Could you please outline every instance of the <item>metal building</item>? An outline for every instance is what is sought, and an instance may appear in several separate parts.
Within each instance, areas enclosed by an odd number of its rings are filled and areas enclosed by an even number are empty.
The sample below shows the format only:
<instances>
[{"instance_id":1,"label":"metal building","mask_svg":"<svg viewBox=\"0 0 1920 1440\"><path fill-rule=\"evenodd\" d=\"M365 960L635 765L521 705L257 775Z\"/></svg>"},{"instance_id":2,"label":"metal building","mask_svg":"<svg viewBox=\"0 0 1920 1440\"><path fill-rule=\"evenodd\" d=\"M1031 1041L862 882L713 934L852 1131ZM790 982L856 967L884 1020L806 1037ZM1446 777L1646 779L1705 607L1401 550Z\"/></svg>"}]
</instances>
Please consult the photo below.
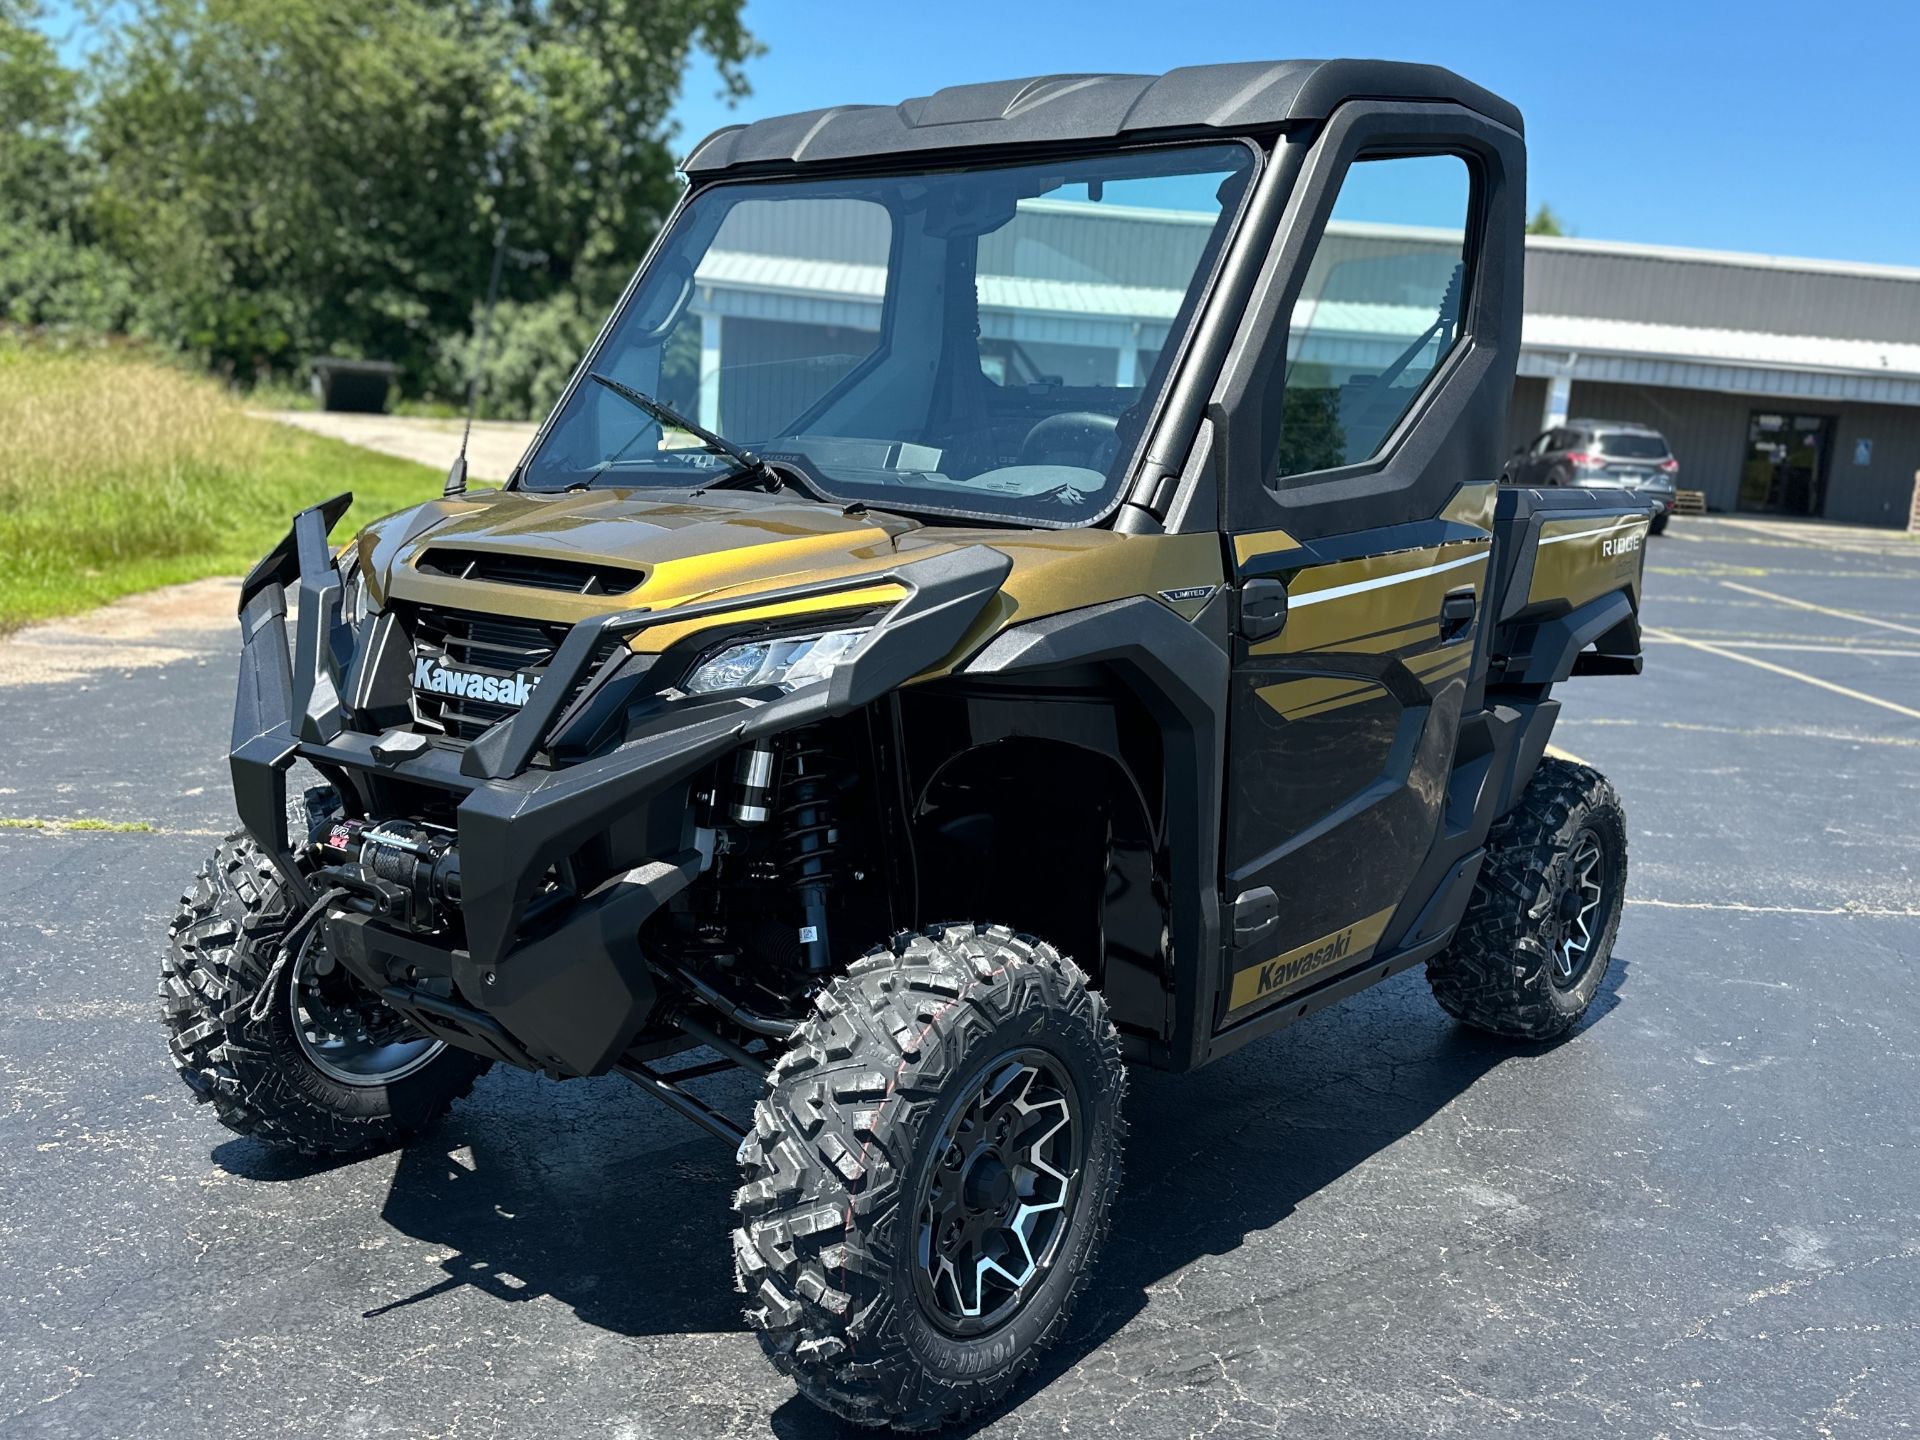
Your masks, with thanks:
<instances>
[{"instance_id":1,"label":"metal building","mask_svg":"<svg viewBox=\"0 0 1920 1440\"><path fill-rule=\"evenodd\" d=\"M1703 492L1710 510L1806 514L1866 524L1905 525L1920 454L1920 270L1553 237L1528 240L1525 325L1509 433L1515 449L1572 415L1643 422L1663 430L1680 464L1680 486ZM794 223L795 207L740 207L730 218L695 278L701 418L747 437L774 431L871 350L880 324L888 236L883 215L861 224L857 206L823 209L819 224ZM1013 223L982 241L978 278L982 359L996 381L1041 378L1071 385L1136 385L1163 344L1179 298L1148 280L1182 269L1167 258L1205 244L1206 218L1179 211L1029 199ZM1381 303L1383 270L1433 288L1432 270L1459 255L1459 232L1335 221L1315 268L1327 281L1300 301L1313 314L1306 360L1350 368L1389 363L1409 329L1394 305ZM1341 274L1367 276L1357 299L1342 298Z\"/></svg>"},{"instance_id":2,"label":"metal building","mask_svg":"<svg viewBox=\"0 0 1920 1440\"><path fill-rule=\"evenodd\" d=\"M1516 446L1570 413L1645 421L1664 431L1681 465L1681 485L1704 492L1710 509L1798 513L1869 524L1905 525L1920 454L1920 269L1808 260L1537 236L1529 241L1526 282L1527 312L1511 426Z\"/></svg>"}]
</instances>

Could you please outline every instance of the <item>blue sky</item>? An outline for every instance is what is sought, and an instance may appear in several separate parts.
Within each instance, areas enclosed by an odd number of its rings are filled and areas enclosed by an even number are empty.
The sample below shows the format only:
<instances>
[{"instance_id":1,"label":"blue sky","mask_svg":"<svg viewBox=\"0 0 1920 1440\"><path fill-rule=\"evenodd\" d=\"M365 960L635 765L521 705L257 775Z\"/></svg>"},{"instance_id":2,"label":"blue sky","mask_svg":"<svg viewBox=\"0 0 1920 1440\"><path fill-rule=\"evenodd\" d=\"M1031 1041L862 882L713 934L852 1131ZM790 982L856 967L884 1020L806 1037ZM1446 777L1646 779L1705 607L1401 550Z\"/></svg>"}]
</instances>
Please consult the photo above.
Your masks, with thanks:
<instances>
[{"instance_id":1,"label":"blue sky","mask_svg":"<svg viewBox=\"0 0 1920 1440\"><path fill-rule=\"evenodd\" d=\"M844 102L894 102L950 84L1065 71L1159 71L1179 65L1243 59L1360 55L1441 63L1517 102L1527 117L1532 198L1547 201L1580 236L1920 266L1920 158L1913 101L1920 50L1920 3L1774 3L1498 3L1380 0L1287 7L1255 0L1106 0L956 0L942 4L833 0L748 0L747 22L769 49L748 67L755 94L733 111L719 101L712 70L695 65L679 108L683 149L712 129L739 120Z\"/></svg>"},{"instance_id":2,"label":"blue sky","mask_svg":"<svg viewBox=\"0 0 1920 1440\"><path fill-rule=\"evenodd\" d=\"M693 65L678 109L682 149L723 123L846 102L890 103L951 84L1066 71L1159 71L1183 64L1304 56L1374 56L1441 63L1519 103L1528 121L1532 200L1548 202L1580 236L1920 266L1920 158L1913 101L1920 50L1920 1L1682 0L1592 3L1365 0L1284 7L1265 0L951 0L748 0L747 22L769 49L748 67L755 94L729 110L710 67ZM53 0L54 26L77 52L72 0Z\"/></svg>"}]
</instances>

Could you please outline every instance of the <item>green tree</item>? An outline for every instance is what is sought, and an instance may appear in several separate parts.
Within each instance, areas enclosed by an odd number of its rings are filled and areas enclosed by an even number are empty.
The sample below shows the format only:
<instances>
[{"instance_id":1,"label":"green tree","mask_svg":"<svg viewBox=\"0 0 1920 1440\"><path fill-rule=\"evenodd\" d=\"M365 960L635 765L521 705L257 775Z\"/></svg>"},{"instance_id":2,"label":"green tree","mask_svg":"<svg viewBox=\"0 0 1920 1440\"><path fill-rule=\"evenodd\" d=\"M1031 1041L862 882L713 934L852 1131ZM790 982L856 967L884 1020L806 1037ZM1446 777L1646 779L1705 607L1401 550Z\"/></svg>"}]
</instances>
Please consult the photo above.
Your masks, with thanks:
<instances>
[{"instance_id":1,"label":"green tree","mask_svg":"<svg viewBox=\"0 0 1920 1440\"><path fill-rule=\"evenodd\" d=\"M451 369L485 288L498 217L506 217L516 260L506 268L501 296L516 310L562 304L588 315L603 309L677 197L668 115L690 53L705 50L734 94L746 91L741 65L756 49L739 18L740 0L139 0L103 49L89 136L103 170L96 209L107 236L142 278L141 328L237 373L288 372L320 352L358 354L399 361L408 390L457 394L460 376ZM579 327L552 323L540 333L571 336Z\"/></svg>"},{"instance_id":2,"label":"green tree","mask_svg":"<svg viewBox=\"0 0 1920 1440\"><path fill-rule=\"evenodd\" d=\"M1538 206L1526 225L1526 233L1531 235L1560 236L1570 233L1554 210L1544 202Z\"/></svg>"},{"instance_id":3,"label":"green tree","mask_svg":"<svg viewBox=\"0 0 1920 1440\"><path fill-rule=\"evenodd\" d=\"M83 145L80 77L60 64L53 44L39 26L44 16L31 0L0 0L0 320L31 326L60 325L96 330L119 328L126 320L133 293L123 266L93 244L90 210L92 176Z\"/></svg>"}]
</instances>

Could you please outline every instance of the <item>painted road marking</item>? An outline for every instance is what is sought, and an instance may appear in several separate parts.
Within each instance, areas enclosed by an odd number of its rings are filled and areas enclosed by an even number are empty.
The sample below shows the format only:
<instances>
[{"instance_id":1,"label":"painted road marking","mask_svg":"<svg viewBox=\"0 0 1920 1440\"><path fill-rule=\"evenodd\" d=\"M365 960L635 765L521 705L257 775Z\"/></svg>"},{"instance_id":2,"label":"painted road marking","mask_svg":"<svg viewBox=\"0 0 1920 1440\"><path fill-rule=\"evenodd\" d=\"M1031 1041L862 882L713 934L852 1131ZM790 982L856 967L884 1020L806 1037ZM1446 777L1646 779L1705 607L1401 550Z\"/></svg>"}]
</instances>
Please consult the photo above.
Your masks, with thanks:
<instances>
[{"instance_id":1,"label":"painted road marking","mask_svg":"<svg viewBox=\"0 0 1920 1440\"><path fill-rule=\"evenodd\" d=\"M1777 603L1859 623L1878 626L1920 637L1920 627L1909 626L1875 617L1828 607L1776 594L1728 580L1721 580L1721 586Z\"/></svg>"},{"instance_id":2,"label":"painted road marking","mask_svg":"<svg viewBox=\"0 0 1920 1440\"><path fill-rule=\"evenodd\" d=\"M1828 907L1811 907L1745 904L1740 902L1680 902L1632 897L1627 897L1625 905L1678 910L1725 911L1759 914L1785 914L1827 916L1856 916L1876 918L1920 918L1920 909L1901 907L1876 907L1847 905Z\"/></svg>"},{"instance_id":3,"label":"painted road marking","mask_svg":"<svg viewBox=\"0 0 1920 1440\"><path fill-rule=\"evenodd\" d=\"M1557 758L1576 764L1588 764L1582 758L1555 745L1550 744L1545 747L1545 754L1550 757Z\"/></svg>"},{"instance_id":4,"label":"painted road marking","mask_svg":"<svg viewBox=\"0 0 1920 1440\"><path fill-rule=\"evenodd\" d=\"M1787 576L1854 581L1893 581L1911 584L1916 573L1910 569L1844 570L1824 570L1767 566L1739 565L1709 561L1694 565L1646 565L1647 573L1684 577L1717 578L1729 575L1738 575L1754 577Z\"/></svg>"},{"instance_id":5,"label":"painted road marking","mask_svg":"<svg viewBox=\"0 0 1920 1440\"><path fill-rule=\"evenodd\" d=\"M1747 650L1808 652L1836 655L1842 654L1884 658L1907 658L1920 659L1920 648L1885 648L1858 646L1840 640L1822 644L1790 642L1737 640L1716 637L1714 642L1729 649ZM1652 643L1675 643L1668 640L1657 640Z\"/></svg>"},{"instance_id":6,"label":"painted road marking","mask_svg":"<svg viewBox=\"0 0 1920 1440\"><path fill-rule=\"evenodd\" d=\"M1751 656L1649 626L1643 633L1656 638L1676 642L1707 653L1765 670L1865 703L1885 709L1909 718L1920 720L1920 711Z\"/></svg>"},{"instance_id":7,"label":"painted road marking","mask_svg":"<svg viewBox=\"0 0 1920 1440\"><path fill-rule=\"evenodd\" d=\"M1899 553L1908 542L1904 532L1877 527L1837 527L1829 525L1813 525L1775 520L1743 520L1721 515L1696 518L1710 528L1732 528L1761 538L1750 539L1740 534L1716 537L1735 543L1762 544L1836 550L1851 553Z\"/></svg>"},{"instance_id":8,"label":"painted road marking","mask_svg":"<svg viewBox=\"0 0 1920 1440\"><path fill-rule=\"evenodd\" d=\"M1796 742L1827 741L1854 746L1885 746L1920 748L1920 737L1915 737L1830 730L1805 727L1740 727L1676 721L1649 721L1632 718L1606 717L1561 717L1557 726L1581 726L1640 727L1748 738L1778 738Z\"/></svg>"}]
</instances>

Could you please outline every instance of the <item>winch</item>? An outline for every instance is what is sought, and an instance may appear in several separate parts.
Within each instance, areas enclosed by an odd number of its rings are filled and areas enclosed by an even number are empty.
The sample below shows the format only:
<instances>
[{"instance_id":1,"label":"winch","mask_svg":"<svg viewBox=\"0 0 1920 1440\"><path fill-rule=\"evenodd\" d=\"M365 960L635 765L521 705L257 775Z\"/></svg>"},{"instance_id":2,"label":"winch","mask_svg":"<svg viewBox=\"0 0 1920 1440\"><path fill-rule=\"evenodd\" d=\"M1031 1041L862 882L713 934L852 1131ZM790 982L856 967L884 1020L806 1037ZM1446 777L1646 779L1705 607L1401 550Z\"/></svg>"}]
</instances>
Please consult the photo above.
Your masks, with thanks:
<instances>
[{"instance_id":1,"label":"winch","mask_svg":"<svg viewBox=\"0 0 1920 1440\"><path fill-rule=\"evenodd\" d=\"M375 913L413 928L437 928L458 912L461 898L460 858L453 832L405 820L372 821L333 816L316 823L310 838L317 857L329 862L321 873L324 879L372 902Z\"/></svg>"}]
</instances>

